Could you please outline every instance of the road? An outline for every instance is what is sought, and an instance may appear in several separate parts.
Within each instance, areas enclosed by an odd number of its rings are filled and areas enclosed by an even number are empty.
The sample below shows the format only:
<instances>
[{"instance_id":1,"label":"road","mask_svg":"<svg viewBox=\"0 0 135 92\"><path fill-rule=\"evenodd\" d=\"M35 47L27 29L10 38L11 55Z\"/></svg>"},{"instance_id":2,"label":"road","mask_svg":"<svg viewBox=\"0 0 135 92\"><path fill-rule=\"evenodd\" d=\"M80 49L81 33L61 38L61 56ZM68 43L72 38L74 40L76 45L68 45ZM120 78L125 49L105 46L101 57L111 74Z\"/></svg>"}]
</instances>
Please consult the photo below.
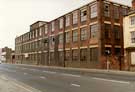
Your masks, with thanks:
<instances>
[{"instance_id":1,"label":"road","mask_svg":"<svg viewBox=\"0 0 135 92\"><path fill-rule=\"evenodd\" d=\"M25 84L42 92L135 92L135 76L131 76L115 75L111 75L99 73L92 73L88 75L83 75L79 72L75 71L66 70L51 68L30 66L24 65L23 65L1 64L0 67L0 74L3 74L9 77L14 80L18 81Z\"/></svg>"}]
</instances>

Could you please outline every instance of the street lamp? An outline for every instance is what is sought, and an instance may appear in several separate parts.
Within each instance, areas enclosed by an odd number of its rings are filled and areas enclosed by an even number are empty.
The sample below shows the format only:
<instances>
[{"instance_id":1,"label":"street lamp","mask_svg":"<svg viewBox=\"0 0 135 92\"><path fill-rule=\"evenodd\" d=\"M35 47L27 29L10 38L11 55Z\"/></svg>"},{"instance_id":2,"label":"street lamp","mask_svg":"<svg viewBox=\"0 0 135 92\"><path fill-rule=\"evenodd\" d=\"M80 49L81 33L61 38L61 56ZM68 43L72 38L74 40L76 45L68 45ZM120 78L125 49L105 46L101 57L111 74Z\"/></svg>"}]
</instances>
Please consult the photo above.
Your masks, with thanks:
<instances>
[{"instance_id":1,"label":"street lamp","mask_svg":"<svg viewBox=\"0 0 135 92\"><path fill-rule=\"evenodd\" d=\"M110 62L108 58L108 57L111 53L110 50L105 50L106 59L107 61L106 60L107 68L108 72L109 70L110 66L109 68Z\"/></svg>"}]
</instances>

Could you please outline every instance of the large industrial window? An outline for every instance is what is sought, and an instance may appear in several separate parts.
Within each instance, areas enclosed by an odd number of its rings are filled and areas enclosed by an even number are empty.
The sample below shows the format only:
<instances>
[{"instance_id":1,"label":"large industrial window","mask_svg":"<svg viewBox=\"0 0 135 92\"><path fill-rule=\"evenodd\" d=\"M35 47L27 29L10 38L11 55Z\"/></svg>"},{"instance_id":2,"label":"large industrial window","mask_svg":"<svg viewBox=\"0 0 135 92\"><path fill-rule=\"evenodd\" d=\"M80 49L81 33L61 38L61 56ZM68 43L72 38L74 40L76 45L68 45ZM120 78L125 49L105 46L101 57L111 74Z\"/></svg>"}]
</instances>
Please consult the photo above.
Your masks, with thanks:
<instances>
[{"instance_id":1,"label":"large industrial window","mask_svg":"<svg viewBox=\"0 0 135 92\"><path fill-rule=\"evenodd\" d=\"M97 38L98 36L98 24L93 24L95 25L91 25L90 28L90 38Z\"/></svg>"},{"instance_id":2,"label":"large industrial window","mask_svg":"<svg viewBox=\"0 0 135 92\"><path fill-rule=\"evenodd\" d=\"M90 9L91 14L91 18L93 18L97 17L97 4L95 4L91 6Z\"/></svg>"},{"instance_id":3,"label":"large industrial window","mask_svg":"<svg viewBox=\"0 0 135 92\"><path fill-rule=\"evenodd\" d=\"M70 32L66 32L66 43L69 43L70 41Z\"/></svg>"},{"instance_id":4,"label":"large industrial window","mask_svg":"<svg viewBox=\"0 0 135 92\"><path fill-rule=\"evenodd\" d=\"M77 24L78 22L78 11L74 11L76 12L73 12L73 24Z\"/></svg>"},{"instance_id":5,"label":"large industrial window","mask_svg":"<svg viewBox=\"0 0 135 92\"><path fill-rule=\"evenodd\" d=\"M48 32L48 25L47 24L43 27L45 27L45 34L49 33Z\"/></svg>"},{"instance_id":6,"label":"large industrial window","mask_svg":"<svg viewBox=\"0 0 135 92\"><path fill-rule=\"evenodd\" d=\"M73 30L73 42L77 42L78 40L78 31L77 30Z\"/></svg>"},{"instance_id":7,"label":"large industrial window","mask_svg":"<svg viewBox=\"0 0 135 92\"><path fill-rule=\"evenodd\" d=\"M118 26L114 26L114 38L117 40L121 39L120 38L120 27Z\"/></svg>"},{"instance_id":8,"label":"large industrial window","mask_svg":"<svg viewBox=\"0 0 135 92\"><path fill-rule=\"evenodd\" d=\"M72 50L72 59L73 61L77 61L78 59L78 50Z\"/></svg>"},{"instance_id":9,"label":"large industrial window","mask_svg":"<svg viewBox=\"0 0 135 92\"><path fill-rule=\"evenodd\" d=\"M109 4L104 4L104 16L106 17L110 17L110 8Z\"/></svg>"},{"instance_id":10,"label":"large industrial window","mask_svg":"<svg viewBox=\"0 0 135 92\"><path fill-rule=\"evenodd\" d=\"M80 32L81 30L81 40L86 40L87 38L87 28L81 28Z\"/></svg>"},{"instance_id":11,"label":"large industrial window","mask_svg":"<svg viewBox=\"0 0 135 92\"><path fill-rule=\"evenodd\" d=\"M118 6L114 6L114 7L113 11L114 9L113 15L114 13L114 18L117 19L119 19L120 15L119 8Z\"/></svg>"},{"instance_id":12,"label":"large industrial window","mask_svg":"<svg viewBox=\"0 0 135 92\"><path fill-rule=\"evenodd\" d=\"M63 34L60 34L59 37L59 42L60 44L63 43Z\"/></svg>"},{"instance_id":13,"label":"large industrial window","mask_svg":"<svg viewBox=\"0 0 135 92\"><path fill-rule=\"evenodd\" d=\"M51 29L52 33L55 29L55 24L54 20L51 24L51 27L52 31Z\"/></svg>"},{"instance_id":14,"label":"large industrial window","mask_svg":"<svg viewBox=\"0 0 135 92\"><path fill-rule=\"evenodd\" d=\"M105 32L105 38L107 39L111 38L111 32L110 34L111 30L111 25L109 24L105 24L104 28Z\"/></svg>"},{"instance_id":15,"label":"large industrial window","mask_svg":"<svg viewBox=\"0 0 135 92\"><path fill-rule=\"evenodd\" d=\"M63 18L60 18L59 21L59 28L62 29L63 27L64 22Z\"/></svg>"},{"instance_id":16,"label":"large industrial window","mask_svg":"<svg viewBox=\"0 0 135 92\"><path fill-rule=\"evenodd\" d=\"M81 49L80 52L80 60L83 61L87 61L87 49Z\"/></svg>"},{"instance_id":17,"label":"large industrial window","mask_svg":"<svg viewBox=\"0 0 135 92\"><path fill-rule=\"evenodd\" d=\"M90 48L90 61L94 61L94 62L98 61L98 48Z\"/></svg>"},{"instance_id":18,"label":"large industrial window","mask_svg":"<svg viewBox=\"0 0 135 92\"><path fill-rule=\"evenodd\" d=\"M135 43L135 31L132 31L131 34L131 43Z\"/></svg>"},{"instance_id":19,"label":"large industrial window","mask_svg":"<svg viewBox=\"0 0 135 92\"><path fill-rule=\"evenodd\" d=\"M66 15L66 27L70 26L70 15Z\"/></svg>"},{"instance_id":20,"label":"large industrial window","mask_svg":"<svg viewBox=\"0 0 135 92\"><path fill-rule=\"evenodd\" d=\"M70 59L70 51L65 51L65 61L69 61Z\"/></svg>"},{"instance_id":21,"label":"large industrial window","mask_svg":"<svg viewBox=\"0 0 135 92\"><path fill-rule=\"evenodd\" d=\"M88 20L87 19L87 9L85 8L86 9L82 9L81 12L81 22Z\"/></svg>"}]
</instances>

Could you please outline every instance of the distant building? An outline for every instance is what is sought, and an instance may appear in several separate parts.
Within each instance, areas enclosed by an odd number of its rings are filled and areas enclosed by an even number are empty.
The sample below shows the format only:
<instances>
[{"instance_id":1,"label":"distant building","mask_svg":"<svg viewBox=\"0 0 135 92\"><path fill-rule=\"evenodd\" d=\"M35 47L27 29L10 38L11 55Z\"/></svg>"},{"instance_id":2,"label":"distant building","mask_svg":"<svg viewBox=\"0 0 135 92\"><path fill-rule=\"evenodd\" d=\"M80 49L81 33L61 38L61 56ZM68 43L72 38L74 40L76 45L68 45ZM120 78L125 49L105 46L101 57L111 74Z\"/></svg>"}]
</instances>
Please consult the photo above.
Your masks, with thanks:
<instances>
[{"instance_id":1,"label":"distant building","mask_svg":"<svg viewBox=\"0 0 135 92\"><path fill-rule=\"evenodd\" d=\"M124 55L123 40L123 16L127 15L127 14L130 9L128 6L117 3L107 0L94 0L88 4L83 6L68 13L60 17L49 22L39 21L35 23L30 26L30 31L24 34L23 34L15 39L15 54L16 62L19 63L44 65L57 66L69 67L90 68L99 68L106 69L106 64L107 66L106 59L107 55L110 62L110 68L113 69L124 69L124 64L123 59ZM110 52L108 53L105 52Z\"/></svg>"},{"instance_id":2,"label":"distant building","mask_svg":"<svg viewBox=\"0 0 135 92\"><path fill-rule=\"evenodd\" d=\"M12 63L11 59L12 49L7 47L3 48L2 49L2 61L5 63Z\"/></svg>"},{"instance_id":3,"label":"distant building","mask_svg":"<svg viewBox=\"0 0 135 92\"><path fill-rule=\"evenodd\" d=\"M124 19L124 42L125 56L126 69L129 70L134 70L135 72L135 0L132 1L133 8L132 6L132 11L128 13L128 14Z\"/></svg>"}]
</instances>

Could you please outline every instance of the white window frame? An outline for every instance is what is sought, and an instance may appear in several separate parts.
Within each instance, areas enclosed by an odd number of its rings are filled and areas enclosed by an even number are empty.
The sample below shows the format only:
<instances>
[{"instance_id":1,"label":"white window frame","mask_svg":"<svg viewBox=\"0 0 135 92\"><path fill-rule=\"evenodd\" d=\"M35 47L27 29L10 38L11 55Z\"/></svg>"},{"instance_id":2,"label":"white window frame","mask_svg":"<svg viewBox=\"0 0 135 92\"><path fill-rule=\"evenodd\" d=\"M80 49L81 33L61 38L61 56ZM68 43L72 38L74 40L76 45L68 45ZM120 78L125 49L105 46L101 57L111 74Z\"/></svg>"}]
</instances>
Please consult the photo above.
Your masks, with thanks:
<instances>
[{"instance_id":1,"label":"white window frame","mask_svg":"<svg viewBox=\"0 0 135 92\"><path fill-rule=\"evenodd\" d=\"M97 9L97 4L97 3L90 6L91 18L93 18L97 17L97 11L98 7Z\"/></svg>"}]
</instances>

